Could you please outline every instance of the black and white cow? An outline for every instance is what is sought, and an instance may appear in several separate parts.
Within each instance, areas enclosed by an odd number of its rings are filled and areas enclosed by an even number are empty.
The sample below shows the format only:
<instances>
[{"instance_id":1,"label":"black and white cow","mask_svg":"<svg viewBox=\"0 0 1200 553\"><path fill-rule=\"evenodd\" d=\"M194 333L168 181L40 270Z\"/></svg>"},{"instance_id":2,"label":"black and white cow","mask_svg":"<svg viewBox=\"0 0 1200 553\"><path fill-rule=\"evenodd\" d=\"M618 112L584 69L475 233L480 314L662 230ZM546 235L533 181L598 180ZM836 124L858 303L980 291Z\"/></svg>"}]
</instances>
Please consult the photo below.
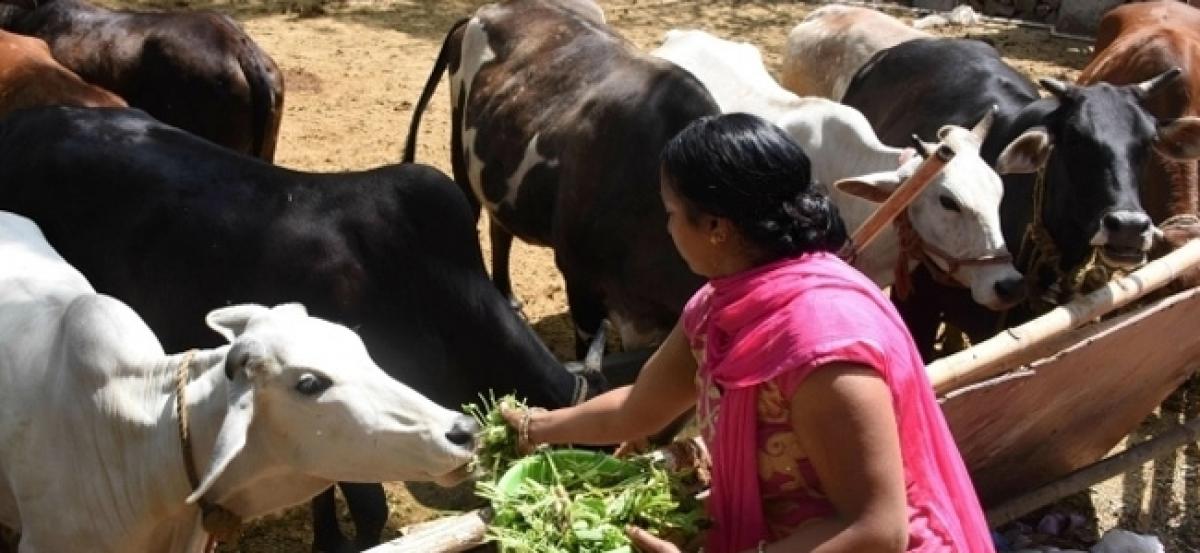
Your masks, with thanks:
<instances>
[{"instance_id":1,"label":"black and white cow","mask_svg":"<svg viewBox=\"0 0 1200 553\"><path fill-rule=\"evenodd\" d=\"M943 123L968 124L993 106L998 106L993 125L982 146L981 155L1005 177L1005 192L1001 207L1001 222L1006 240L1017 252L1018 268L1024 271L1033 296L1061 301L1074 292L1080 268L1093 259L1111 267L1124 268L1141 263L1157 232L1139 200L1137 173L1151 150L1200 154L1200 145L1189 124L1158 121L1142 105L1164 79L1154 79L1138 85L1114 86L1103 83L1079 87L1046 78L1039 81L1051 96L1040 99L1036 85L1004 62L992 47L978 41L955 39L916 39L879 52L857 72L842 101L862 111L885 143L899 141L915 133L929 141ZM996 316L972 307L962 293L948 289L935 295L944 300L940 309L976 341L996 330ZM937 325L928 305L900 306L926 356L930 354ZM1006 319L1010 325L1030 315L1020 308ZM932 285L932 278L918 279L915 285Z\"/></svg>"},{"instance_id":2,"label":"black and white cow","mask_svg":"<svg viewBox=\"0 0 1200 553\"><path fill-rule=\"evenodd\" d=\"M554 248L557 266L564 276L572 316L577 330L577 353L583 357L589 343L602 345L600 328L606 316L616 325L626 350L652 345L669 332L687 299L702 282L679 258L665 230L665 217L658 190L660 150L671 137L696 118L719 111L703 85L685 71L664 60L645 55L605 24L602 10L589 0L517 0L485 6L451 29L414 114L404 160L413 160L420 116L446 68L450 75L452 110L452 160L456 182L490 214L494 281L503 294L512 297L508 273L511 237ZM595 367L595 349L588 366Z\"/></svg>"},{"instance_id":3,"label":"black and white cow","mask_svg":"<svg viewBox=\"0 0 1200 553\"><path fill-rule=\"evenodd\" d=\"M159 122L134 109L39 108L15 113L0 123L0 208L32 218L63 257L87 277L97 290L125 301L149 324L169 351L220 344L222 340L202 323L207 311L230 304L302 302L313 315L356 329L380 368L440 404L456 408L488 389L525 395L535 405L566 406L600 390L604 382L567 373L488 281L467 203L448 177L429 167L407 164L339 174L310 174L284 169L236 153ZM381 487L351 491L371 496L374 517L358 518L360 546L377 542L387 514ZM318 522L318 547L329 548L341 538L333 517ZM351 498L354 511L362 512L363 505Z\"/></svg>"}]
</instances>

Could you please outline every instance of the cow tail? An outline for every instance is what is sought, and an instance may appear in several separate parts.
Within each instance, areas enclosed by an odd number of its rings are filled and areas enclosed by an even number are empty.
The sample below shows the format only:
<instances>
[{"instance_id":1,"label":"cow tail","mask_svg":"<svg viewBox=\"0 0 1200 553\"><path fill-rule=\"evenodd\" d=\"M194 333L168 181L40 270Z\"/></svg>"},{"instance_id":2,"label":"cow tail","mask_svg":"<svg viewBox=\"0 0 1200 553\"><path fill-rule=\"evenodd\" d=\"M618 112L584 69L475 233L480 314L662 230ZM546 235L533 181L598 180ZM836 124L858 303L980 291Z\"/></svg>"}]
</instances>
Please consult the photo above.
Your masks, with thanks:
<instances>
[{"instance_id":1,"label":"cow tail","mask_svg":"<svg viewBox=\"0 0 1200 553\"><path fill-rule=\"evenodd\" d=\"M270 74L278 71L266 54L246 37L238 57L238 61L249 87L251 99L253 134L252 145L252 155L271 162L274 156L278 117L278 112L282 107L283 94L282 85L277 91Z\"/></svg>"},{"instance_id":2,"label":"cow tail","mask_svg":"<svg viewBox=\"0 0 1200 553\"><path fill-rule=\"evenodd\" d=\"M415 159L416 139L421 117L437 87L442 75L445 71L448 63L449 51L451 37L463 26L469 22L470 18L464 18L457 21L452 25L447 33L437 58L419 99L414 109L402 159L403 163L412 163Z\"/></svg>"}]
</instances>

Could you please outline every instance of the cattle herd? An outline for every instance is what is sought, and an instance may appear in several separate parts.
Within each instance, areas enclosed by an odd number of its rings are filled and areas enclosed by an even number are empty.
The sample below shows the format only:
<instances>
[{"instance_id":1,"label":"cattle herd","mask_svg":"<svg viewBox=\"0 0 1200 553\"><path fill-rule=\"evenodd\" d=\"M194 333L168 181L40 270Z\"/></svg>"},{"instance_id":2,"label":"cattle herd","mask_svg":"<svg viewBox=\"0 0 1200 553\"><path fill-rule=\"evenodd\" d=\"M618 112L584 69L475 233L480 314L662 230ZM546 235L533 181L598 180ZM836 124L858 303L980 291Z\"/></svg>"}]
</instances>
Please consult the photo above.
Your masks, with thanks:
<instances>
[{"instance_id":1,"label":"cattle herd","mask_svg":"<svg viewBox=\"0 0 1200 553\"><path fill-rule=\"evenodd\" d=\"M1107 13L1100 26L1093 60L1076 83L1026 79L985 42L933 37L868 8L828 5L813 12L788 35L780 86L768 72L756 47L693 30L672 30L654 52L641 52L613 29L592 0L515 0L482 7L450 27L412 117L403 163L343 174L304 173L273 166L285 88L278 66L229 17L205 12L153 13L112 11L77 0L0 0L0 383L0 525L18 532L21 553L69 551L203 551L235 523L314 498L314 551L356 551L378 543L388 509L380 480L461 481L473 442L474 423L453 410L484 392L516 393L545 408L571 405L632 378L612 372L603 358L607 320L627 350L647 351L667 333L701 278L689 272L668 238L658 190L658 153L672 136L698 117L737 110L762 116L783 128L810 154L814 180L828 191L851 229L864 220L942 143L958 154L883 236L855 259L856 266L891 293L926 356L933 357L943 322L978 341L1200 234L1197 161L1200 139L1200 9L1172 1L1126 4ZM566 285L579 362L561 363L521 318L508 273L512 237L551 248ZM418 126L444 73L450 82L452 177L414 161ZM340 481L357 529L351 541L337 528L332 484ZM481 211L489 213L493 272L489 282L475 228Z\"/></svg>"}]
</instances>

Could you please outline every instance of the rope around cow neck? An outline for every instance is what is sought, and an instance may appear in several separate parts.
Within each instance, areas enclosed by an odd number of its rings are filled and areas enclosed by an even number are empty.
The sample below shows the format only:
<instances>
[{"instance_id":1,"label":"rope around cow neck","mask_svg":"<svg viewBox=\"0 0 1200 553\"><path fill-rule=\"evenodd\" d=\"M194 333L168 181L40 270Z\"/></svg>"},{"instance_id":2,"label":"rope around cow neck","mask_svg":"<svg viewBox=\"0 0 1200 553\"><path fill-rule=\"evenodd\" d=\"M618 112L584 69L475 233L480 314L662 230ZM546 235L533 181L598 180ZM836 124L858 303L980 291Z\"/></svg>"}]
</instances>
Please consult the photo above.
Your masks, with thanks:
<instances>
[{"instance_id":1,"label":"rope around cow neck","mask_svg":"<svg viewBox=\"0 0 1200 553\"><path fill-rule=\"evenodd\" d=\"M979 266L1012 262L1012 257L1007 252L990 254L966 258L953 255L924 240L913 226L906 209L897 215L893 222L900 244L900 250L894 270L893 289L897 298L902 300L907 298L911 291L912 285L909 263L914 259L923 264L934 281L944 286L963 288L968 287L954 277L960 268L966 266ZM933 258L940 258L946 266L945 270Z\"/></svg>"},{"instance_id":2,"label":"rope around cow neck","mask_svg":"<svg viewBox=\"0 0 1200 553\"><path fill-rule=\"evenodd\" d=\"M186 398L186 387L189 380L191 363L197 350L189 350L184 355L176 370L176 410L182 454L189 485L193 491L200 485L198 473L194 460ZM220 506L200 497L198 501L202 516L202 526L208 536L203 551L207 553L214 551L218 542L229 542L237 539L241 528L241 519L235 514Z\"/></svg>"},{"instance_id":3,"label":"rope around cow neck","mask_svg":"<svg viewBox=\"0 0 1200 553\"><path fill-rule=\"evenodd\" d=\"M1068 272L1061 268L1062 255L1044 224L1043 213L1046 191L1046 175L1053 150L1053 146L1037 171L1033 192L1033 209L1030 220L1025 229L1018 252L1017 266L1032 286L1026 300L1032 313L1042 313L1067 301L1078 293L1099 287L1123 270L1111 266L1100 256L1098 247L1093 247L1088 258ZM1043 289L1039 285L1041 276L1048 269L1053 275L1054 279L1050 286ZM1001 318L1001 329L1006 321L1007 310Z\"/></svg>"},{"instance_id":4,"label":"rope around cow neck","mask_svg":"<svg viewBox=\"0 0 1200 553\"><path fill-rule=\"evenodd\" d=\"M924 265L932 279L939 284L949 287L964 288L964 285L953 278L953 274L957 269L957 263L952 263L950 271L943 270L936 262L932 261L926 249L929 245L922 239L911 223L907 209L898 214L893 223L900 242L899 254L894 269L894 279L892 287L896 297L902 300L907 299L912 290L912 274L909 268L910 261L915 259Z\"/></svg>"}]
</instances>

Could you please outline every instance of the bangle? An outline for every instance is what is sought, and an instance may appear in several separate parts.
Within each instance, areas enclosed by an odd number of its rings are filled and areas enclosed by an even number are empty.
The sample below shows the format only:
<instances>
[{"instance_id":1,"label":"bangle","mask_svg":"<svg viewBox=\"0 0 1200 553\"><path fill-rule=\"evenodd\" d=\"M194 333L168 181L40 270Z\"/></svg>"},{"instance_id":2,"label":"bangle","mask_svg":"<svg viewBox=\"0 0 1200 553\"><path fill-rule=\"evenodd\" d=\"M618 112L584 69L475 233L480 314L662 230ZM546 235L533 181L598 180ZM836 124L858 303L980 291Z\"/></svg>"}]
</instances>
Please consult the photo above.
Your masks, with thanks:
<instances>
[{"instance_id":1,"label":"bangle","mask_svg":"<svg viewBox=\"0 0 1200 553\"><path fill-rule=\"evenodd\" d=\"M518 447L532 449L535 444L531 442L530 435L531 417L534 412L545 412L545 409L538 407L531 407L524 410L517 429L518 439Z\"/></svg>"},{"instance_id":2,"label":"bangle","mask_svg":"<svg viewBox=\"0 0 1200 553\"><path fill-rule=\"evenodd\" d=\"M523 415L518 430L518 443L525 446L530 446L529 432L529 428L531 420L531 410L527 408L523 411Z\"/></svg>"}]
</instances>

